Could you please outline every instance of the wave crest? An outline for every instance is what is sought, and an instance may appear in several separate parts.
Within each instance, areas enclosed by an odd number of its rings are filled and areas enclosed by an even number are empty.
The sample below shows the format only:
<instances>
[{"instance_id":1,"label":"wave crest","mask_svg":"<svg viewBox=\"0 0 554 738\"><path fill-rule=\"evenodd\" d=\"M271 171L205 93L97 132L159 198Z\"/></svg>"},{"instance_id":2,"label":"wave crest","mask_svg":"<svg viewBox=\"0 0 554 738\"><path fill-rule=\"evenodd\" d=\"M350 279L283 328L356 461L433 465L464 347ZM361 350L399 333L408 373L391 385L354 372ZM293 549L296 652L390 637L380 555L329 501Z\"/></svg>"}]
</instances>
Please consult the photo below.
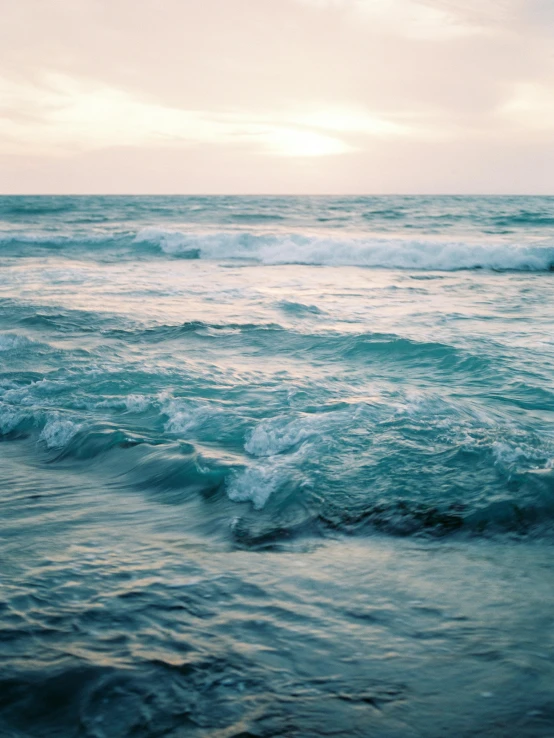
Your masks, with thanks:
<instances>
[{"instance_id":1,"label":"wave crest","mask_svg":"<svg viewBox=\"0 0 554 738\"><path fill-rule=\"evenodd\" d=\"M341 266L356 266L447 271L466 269L476 269L544 271L554 268L554 245L542 243L520 246L509 243L479 243L416 239L308 235L297 233L269 233L240 231L202 232L185 232L169 229L145 228L134 237L137 244L148 244L173 257L211 259L232 259L249 260L265 264L295 264Z\"/></svg>"},{"instance_id":2,"label":"wave crest","mask_svg":"<svg viewBox=\"0 0 554 738\"><path fill-rule=\"evenodd\" d=\"M540 271L554 270L554 242L543 240L524 244L506 241L476 240L446 240L424 235L412 238L355 234L302 232L298 231L237 230L192 231L153 226L136 230L85 230L52 232L18 230L0 231L0 249L3 254L16 257L41 255L46 251L74 253L80 258L98 260L139 260L164 257L186 259L225 260L240 260L268 265L295 264L330 266L351 266L441 271L476 269Z\"/></svg>"}]
</instances>

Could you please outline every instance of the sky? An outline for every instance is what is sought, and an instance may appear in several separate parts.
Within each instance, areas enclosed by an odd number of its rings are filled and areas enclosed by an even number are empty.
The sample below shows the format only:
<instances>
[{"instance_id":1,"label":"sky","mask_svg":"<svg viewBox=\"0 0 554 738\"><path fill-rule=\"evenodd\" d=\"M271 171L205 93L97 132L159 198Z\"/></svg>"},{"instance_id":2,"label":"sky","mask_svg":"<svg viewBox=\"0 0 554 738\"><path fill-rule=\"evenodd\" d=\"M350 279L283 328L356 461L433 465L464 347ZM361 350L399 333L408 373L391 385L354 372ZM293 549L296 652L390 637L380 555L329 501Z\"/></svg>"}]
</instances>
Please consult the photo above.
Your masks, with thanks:
<instances>
[{"instance_id":1,"label":"sky","mask_svg":"<svg viewBox=\"0 0 554 738\"><path fill-rule=\"evenodd\" d=\"M399 193L554 194L554 0L0 0L0 193L292 193L359 194Z\"/></svg>"}]
</instances>

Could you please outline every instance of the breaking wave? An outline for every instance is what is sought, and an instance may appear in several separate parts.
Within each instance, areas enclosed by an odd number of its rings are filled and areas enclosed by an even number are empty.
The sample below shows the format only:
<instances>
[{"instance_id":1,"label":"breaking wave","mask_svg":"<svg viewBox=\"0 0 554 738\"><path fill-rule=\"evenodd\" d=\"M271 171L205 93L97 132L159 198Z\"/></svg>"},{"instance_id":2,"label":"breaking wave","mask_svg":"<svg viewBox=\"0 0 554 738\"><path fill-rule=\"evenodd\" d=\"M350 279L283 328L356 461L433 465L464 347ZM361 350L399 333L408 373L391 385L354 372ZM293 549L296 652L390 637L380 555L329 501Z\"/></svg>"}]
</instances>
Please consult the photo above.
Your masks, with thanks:
<instances>
[{"instance_id":1,"label":"breaking wave","mask_svg":"<svg viewBox=\"0 0 554 738\"><path fill-rule=\"evenodd\" d=\"M18 231L0 232L0 253L12 256L38 255L46 250L57 251L82 259L105 260L129 260L167 257L179 259L234 260L270 265L298 264L328 266L352 266L403 269L448 271L477 269L535 271L554 270L554 243L543 240L522 245L514 242L471 240L443 240L431 237L402 238L365 235L321 234L235 230L223 231L192 231L155 227L147 227L136 231L53 233Z\"/></svg>"},{"instance_id":2,"label":"breaking wave","mask_svg":"<svg viewBox=\"0 0 554 738\"><path fill-rule=\"evenodd\" d=\"M243 232L191 233L155 228L145 228L136 235L135 242L141 244L150 244L169 256L187 258L252 260L265 264L296 264L342 266L356 266L432 270L486 269L543 271L554 268L554 244L542 244L521 246L505 243L472 243L417 239L412 240L387 238L309 236L297 233L261 233Z\"/></svg>"}]
</instances>

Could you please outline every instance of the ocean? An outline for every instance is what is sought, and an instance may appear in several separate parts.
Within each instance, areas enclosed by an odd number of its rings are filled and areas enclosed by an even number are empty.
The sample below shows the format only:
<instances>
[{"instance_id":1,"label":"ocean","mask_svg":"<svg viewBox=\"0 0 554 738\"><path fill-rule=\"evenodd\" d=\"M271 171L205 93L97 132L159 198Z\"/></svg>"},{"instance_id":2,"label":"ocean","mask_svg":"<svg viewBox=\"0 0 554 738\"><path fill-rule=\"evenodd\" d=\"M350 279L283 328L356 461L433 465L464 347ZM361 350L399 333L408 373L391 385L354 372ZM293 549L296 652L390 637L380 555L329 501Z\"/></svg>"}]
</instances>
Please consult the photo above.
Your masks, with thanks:
<instances>
[{"instance_id":1,"label":"ocean","mask_svg":"<svg viewBox=\"0 0 554 738\"><path fill-rule=\"evenodd\" d=\"M554 197L365 197L5 196L0 198L0 735L9 738L190 738L353 737L553 736L554 725Z\"/></svg>"}]
</instances>

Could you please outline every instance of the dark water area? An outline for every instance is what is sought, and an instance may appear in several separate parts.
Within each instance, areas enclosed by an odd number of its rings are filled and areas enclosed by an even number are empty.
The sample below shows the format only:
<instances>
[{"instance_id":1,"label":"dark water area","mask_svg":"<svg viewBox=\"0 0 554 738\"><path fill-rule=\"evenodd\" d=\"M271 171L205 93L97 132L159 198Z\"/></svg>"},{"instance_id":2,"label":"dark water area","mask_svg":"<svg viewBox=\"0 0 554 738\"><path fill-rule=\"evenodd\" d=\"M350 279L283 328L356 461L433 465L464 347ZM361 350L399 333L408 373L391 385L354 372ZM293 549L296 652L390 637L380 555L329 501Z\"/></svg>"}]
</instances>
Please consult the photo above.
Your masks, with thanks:
<instances>
[{"instance_id":1,"label":"dark water area","mask_svg":"<svg viewBox=\"0 0 554 738\"><path fill-rule=\"evenodd\" d=\"M554 198L369 197L365 198L113 197L1 197L0 207L0 736L10 738L357 736L552 736L554 732L554 566L554 283Z\"/></svg>"}]
</instances>

